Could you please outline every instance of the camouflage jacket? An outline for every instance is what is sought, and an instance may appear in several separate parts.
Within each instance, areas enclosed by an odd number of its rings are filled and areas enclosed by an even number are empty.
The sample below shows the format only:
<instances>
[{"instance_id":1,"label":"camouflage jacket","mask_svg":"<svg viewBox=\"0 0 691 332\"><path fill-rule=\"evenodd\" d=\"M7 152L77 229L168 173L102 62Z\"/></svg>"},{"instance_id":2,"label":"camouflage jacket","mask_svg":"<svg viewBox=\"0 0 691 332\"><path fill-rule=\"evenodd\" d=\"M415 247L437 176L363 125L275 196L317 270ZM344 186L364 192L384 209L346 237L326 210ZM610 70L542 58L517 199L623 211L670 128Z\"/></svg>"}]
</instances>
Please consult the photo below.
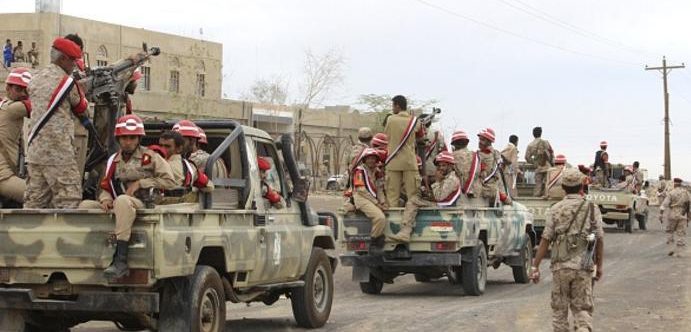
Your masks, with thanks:
<instances>
[{"instance_id":1,"label":"camouflage jacket","mask_svg":"<svg viewBox=\"0 0 691 332\"><path fill-rule=\"evenodd\" d=\"M0 103L0 181L4 180L12 176L17 175L18 169L19 146L22 135L24 117L28 117L31 109L27 110L25 103L19 101L1 100Z\"/></svg>"},{"instance_id":2,"label":"camouflage jacket","mask_svg":"<svg viewBox=\"0 0 691 332\"><path fill-rule=\"evenodd\" d=\"M481 165L480 176L484 185L491 185L496 183L500 179L501 175L497 166L501 161L501 154L496 150L490 147L487 151L478 150Z\"/></svg>"},{"instance_id":3,"label":"camouflage jacket","mask_svg":"<svg viewBox=\"0 0 691 332\"><path fill-rule=\"evenodd\" d=\"M663 202L659 208L663 211L665 217L669 220L669 219L678 220L683 219L687 219L688 215L687 211L688 205L691 201L691 198L688 191L684 188L680 187L676 187L668 192Z\"/></svg>"},{"instance_id":4,"label":"camouflage jacket","mask_svg":"<svg viewBox=\"0 0 691 332\"><path fill-rule=\"evenodd\" d=\"M549 168L554 156L553 149L548 141L541 138L535 138L528 146L526 150L525 156L525 160L530 163L536 166L536 172L541 173L546 172Z\"/></svg>"},{"instance_id":5,"label":"camouflage jacket","mask_svg":"<svg viewBox=\"0 0 691 332\"><path fill-rule=\"evenodd\" d=\"M431 185L432 193L434 198L437 203L448 202L456 201L459 195L460 181L454 172L452 171L447 174L445 178L441 181L436 182Z\"/></svg>"},{"instance_id":6,"label":"camouflage jacket","mask_svg":"<svg viewBox=\"0 0 691 332\"><path fill-rule=\"evenodd\" d=\"M368 145L360 142L356 143L351 148L348 155L347 160L349 164L348 168L349 172L352 172L359 164L361 160L356 160L361 154L364 149L369 147Z\"/></svg>"},{"instance_id":7,"label":"camouflage jacket","mask_svg":"<svg viewBox=\"0 0 691 332\"><path fill-rule=\"evenodd\" d=\"M101 186L102 190L99 196L99 202L112 200L119 191L124 192L131 183L139 181L141 189L157 188L166 190L175 188L176 184L171 167L167 161L163 159L160 155L140 145L128 159L124 160L119 152L111 156L108 160L105 177L101 180Z\"/></svg>"},{"instance_id":8,"label":"camouflage jacket","mask_svg":"<svg viewBox=\"0 0 691 332\"><path fill-rule=\"evenodd\" d=\"M561 178L566 167L562 165L552 167L548 170L546 179L547 183L546 192L545 196L550 199L563 199L566 195L566 194L561 185Z\"/></svg>"},{"instance_id":9,"label":"camouflage jacket","mask_svg":"<svg viewBox=\"0 0 691 332\"><path fill-rule=\"evenodd\" d=\"M463 186L469 185L467 189L467 194L479 194L482 187L482 181L480 178L480 165L478 164L473 176L471 173L471 169L473 162L473 158L474 152L467 149L468 148L464 148L453 151L455 162L455 170L461 184ZM471 176L475 178L469 181Z\"/></svg>"},{"instance_id":10,"label":"camouflage jacket","mask_svg":"<svg viewBox=\"0 0 691 332\"><path fill-rule=\"evenodd\" d=\"M72 88L66 93L66 97L55 110L53 115L39 132L28 147L26 159L28 163L43 165L67 165L75 163L75 147L74 143L75 131L75 113L83 113L87 107L87 103L77 83ZM51 97L61 81L68 75L61 67L51 64L35 73L28 89L30 98L32 102L32 113L29 122L29 130L33 128L48 110Z\"/></svg>"},{"instance_id":11,"label":"camouflage jacket","mask_svg":"<svg viewBox=\"0 0 691 332\"><path fill-rule=\"evenodd\" d=\"M559 234L565 234L568 229L568 234L577 234L581 233L581 227L583 224L583 233L587 234L593 232L598 239L604 236L601 213L597 207L593 208L594 215L593 222L590 221L588 204L586 201L579 210L579 206L584 202L584 198L578 194L568 194L561 201L554 204L547 212L547 221L542 234L542 238L552 244ZM583 255L576 255L572 259L562 262L556 262L552 260L550 267L552 271L563 269L571 269L580 270ZM572 219L574 220L570 230L569 225Z\"/></svg>"},{"instance_id":12,"label":"camouflage jacket","mask_svg":"<svg viewBox=\"0 0 691 332\"><path fill-rule=\"evenodd\" d=\"M434 131L427 131L426 135L425 158L425 168L426 176L434 176L436 171L436 165L434 164L434 160L439 153L447 150L441 130L436 130Z\"/></svg>"},{"instance_id":13,"label":"camouflage jacket","mask_svg":"<svg viewBox=\"0 0 691 332\"><path fill-rule=\"evenodd\" d=\"M511 175L517 174L518 166L518 150L516 146L512 143L508 143L507 145L501 152L502 157L504 158L508 166L509 171Z\"/></svg>"}]
</instances>

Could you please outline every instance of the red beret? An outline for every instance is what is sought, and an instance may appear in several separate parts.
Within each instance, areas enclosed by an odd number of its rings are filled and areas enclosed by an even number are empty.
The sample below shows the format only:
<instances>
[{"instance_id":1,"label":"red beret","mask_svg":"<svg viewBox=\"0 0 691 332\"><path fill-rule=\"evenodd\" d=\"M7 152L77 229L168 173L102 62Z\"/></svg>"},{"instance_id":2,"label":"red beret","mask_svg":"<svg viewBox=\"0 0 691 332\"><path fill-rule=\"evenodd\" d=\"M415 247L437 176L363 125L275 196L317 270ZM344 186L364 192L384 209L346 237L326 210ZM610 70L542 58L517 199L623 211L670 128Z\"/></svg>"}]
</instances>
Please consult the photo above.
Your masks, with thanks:
<instances>
[{"instance_id":1,"label":"red beret","mask_svg":"<svg viewBox=\"0 0 691 332\"><path fill-rule=\"evenodd\" d=\"M271 165L270 164L266 159L262 157L258 157L257 160L259 169L263 171L267 171L271 169Z\"/></svg>"},{"instance_id":2,"label":"red beret","mask_svg":"<svg viewBox=\"0 0 691 332\"><path fill-rule=\"evenodd\" d=\"M63 38L59 37L54 40L52 47L61 52L67 56L73 59L78 59L82 57L82 52L80 48L77 44L70 40Z\"/></svg>"}]
</instances>

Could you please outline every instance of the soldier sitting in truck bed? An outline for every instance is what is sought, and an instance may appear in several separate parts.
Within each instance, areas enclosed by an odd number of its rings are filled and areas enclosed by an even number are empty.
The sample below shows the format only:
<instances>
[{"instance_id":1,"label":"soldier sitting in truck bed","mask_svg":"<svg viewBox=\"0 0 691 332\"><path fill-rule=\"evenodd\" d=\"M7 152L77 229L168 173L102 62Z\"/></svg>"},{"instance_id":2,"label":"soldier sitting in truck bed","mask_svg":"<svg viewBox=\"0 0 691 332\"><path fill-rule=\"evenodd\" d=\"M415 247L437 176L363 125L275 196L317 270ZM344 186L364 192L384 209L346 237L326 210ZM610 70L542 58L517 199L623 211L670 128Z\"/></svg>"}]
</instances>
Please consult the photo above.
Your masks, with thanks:
<instances>
[{"instance_id":1,"label":"soldier sitting in truck bed","mask_svg":"<svg viewBox=\"0 0 691 332\"><path fill-rule=\"evenodd\" d=\"M353 180L353 185L354 189L353 196L355 208L365 214L371 220L372 224L370 235L371 240L370 249L371 252L381 252L383 248L385 239L384 234L386 223L386 217L383 211L388 208L383 186L382 182L377 183L377 165L382 159L380 153L376 150L372 148L366 148L362 153L362 163L354 169Z\"/></svg>"},{"instance_id":2,"label":"soldier sitting in truck bed","mask_svg":"<svg viewBox=\"0 0 691 332\"><path fill-rule=\"evenodd\" d=\"M207 192L211 192L215 187L203 170L199 169L192 163L181 155L181 152L184 144L184 140L180 132L168 131L162 134L159 138L159 145L167 151L167 160L170 165L177 188L165 192L163 200L160 204L170 204L186 202L191 203L198 202L198 191Z\"/></svg>"},{"instance_id":3,"label":"soldier sitting in truck bed","mask_svg":"<svg viewBox=\"0 0 691 332\"><path fill-rule=\"evenodd\" d=\"M99 196L99 202L88 200L81 202L79 208L100 208L106 211L112 209L115 214L115 234L117 242L113 260L110 265L104 272L104 277L109 280L114 280L129 275L129 270L127 262L129 242L134 221L136 217L136 209L145 208L144 200L150 189L173 189L176 185L170 165L158 154L140 145L142 137L145 136L144 125L141 119L135 115L126 115L118 119L115 128L115 134L121 150L109 157L106 168L106 173L100 184L102 190Z\"/></svg>"},{"instance_id":4,"label":"soldier sitting in truck bed","mask_svg":"<svg viewBox=\"0 0 691 332\"><path fill-rule=\"evenodd\" d=\"M460 182L454 171L455 160L452 154L447 151L441 151L434 160L437 167L437 171L435 175L436 180L431 187L431 195L432 200L423 199L419 194L411 197L406 204L403 217L401 230L396 234L391 236L391 240L406 243L410 241L410 236L414 229L416 216L420 207L445 207L454 206L462 193Z\"/></svg>"},{"instance_id":5,"label":"soldier sitting in truck bed","mask_svg":"<svg viewBox=\"0 0 691 332\"><path fill-rule=\"evenodd\" d=\"M562 181L562 177L566 168L566 157L562 154L560 154L555 157L554 164L556 165L552 167L547 171L546 178L546 186L544 198L547 199L556 199L560 200L564 198L566 194L561 185Z\"/></svg>"}]
</instances>

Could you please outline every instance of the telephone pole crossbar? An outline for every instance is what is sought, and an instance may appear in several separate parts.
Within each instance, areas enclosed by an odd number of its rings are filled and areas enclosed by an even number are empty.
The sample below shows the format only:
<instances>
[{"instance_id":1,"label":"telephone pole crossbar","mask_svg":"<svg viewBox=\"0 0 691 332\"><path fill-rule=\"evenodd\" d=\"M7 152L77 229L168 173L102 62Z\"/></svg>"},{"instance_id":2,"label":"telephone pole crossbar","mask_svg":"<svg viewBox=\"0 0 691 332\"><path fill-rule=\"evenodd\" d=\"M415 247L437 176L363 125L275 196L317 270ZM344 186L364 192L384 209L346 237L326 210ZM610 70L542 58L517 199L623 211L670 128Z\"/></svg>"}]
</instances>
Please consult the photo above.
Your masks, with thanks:
<instances>
[{"instance_id":1,"label":"telephone pole crossbar","mask_svg":"<svg viewBox=\"0 0 691 332\"><path fill-rule=\"evenodd\" d=\"M684 62L680 65L670 66L667 65L666 59L663 55L662 66L660 67L648 67L646 64L645 70L657 70L661 72L663 77L664 101L664 179L671 180L671 167L670 144L670 138L669 125L670 121L669 112L669 98L667 76L672 69L680 69L685 68Z\"/></svg>"}]
</instances>

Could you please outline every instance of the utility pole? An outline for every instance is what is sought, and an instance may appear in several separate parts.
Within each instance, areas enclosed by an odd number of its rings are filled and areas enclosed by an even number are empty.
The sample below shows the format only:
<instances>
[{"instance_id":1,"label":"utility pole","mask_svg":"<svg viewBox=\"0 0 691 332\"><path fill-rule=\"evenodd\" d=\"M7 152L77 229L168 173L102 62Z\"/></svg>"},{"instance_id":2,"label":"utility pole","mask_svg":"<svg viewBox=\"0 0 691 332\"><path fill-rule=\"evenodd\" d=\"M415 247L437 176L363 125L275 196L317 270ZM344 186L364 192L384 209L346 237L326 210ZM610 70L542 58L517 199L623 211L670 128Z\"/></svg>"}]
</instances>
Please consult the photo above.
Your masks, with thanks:
<instances>
[{"instance_id":1,"label":"utility pole","mask_svg":"<svg viewBox=\"0 0 691 332\"><path fill-rule=\"evenodd\" d=\"M684 64L673 66L667 66L666 59L663 55L662 67L648 67L646 64L645 70L657 70L661 72L663 76L664 102L664 173L664 177L667 181L671 179L671 166L669 121L670 123L669 110L669 98L667 78L668 73L673 69L678 69L685 68Z\"/></svg>"}]
</instances>

